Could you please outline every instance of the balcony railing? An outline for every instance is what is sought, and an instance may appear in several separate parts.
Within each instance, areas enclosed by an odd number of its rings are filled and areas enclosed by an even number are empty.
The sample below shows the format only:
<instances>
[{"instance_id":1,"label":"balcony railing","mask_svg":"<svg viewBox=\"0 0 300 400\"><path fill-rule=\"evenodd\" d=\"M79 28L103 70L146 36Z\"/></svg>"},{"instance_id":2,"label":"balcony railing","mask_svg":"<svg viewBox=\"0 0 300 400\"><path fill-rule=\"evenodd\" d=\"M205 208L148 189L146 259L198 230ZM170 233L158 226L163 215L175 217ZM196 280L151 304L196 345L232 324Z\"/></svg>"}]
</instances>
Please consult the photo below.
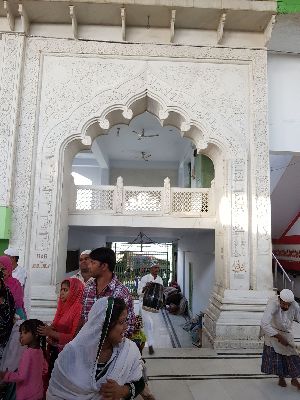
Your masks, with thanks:
<instances>
[{"instance_id":1,"label":"balcony railing","mask_svg":"<svg viewBox=\"0 0 300 400\"><path fill-rule=\"evenodd\" d=\"M89 213L106 213L120 215L149 215L158 216L169 215L187 217L212 217L214 212L213 188L186 188L170 187L170 182L169 177L165 179L163 187L149 187L123 186L123 179L119 176L116 186L94 186L90 185L84 186L75 186L75 194L70 207L70 212Z\"/></svg>"}]
</instances>

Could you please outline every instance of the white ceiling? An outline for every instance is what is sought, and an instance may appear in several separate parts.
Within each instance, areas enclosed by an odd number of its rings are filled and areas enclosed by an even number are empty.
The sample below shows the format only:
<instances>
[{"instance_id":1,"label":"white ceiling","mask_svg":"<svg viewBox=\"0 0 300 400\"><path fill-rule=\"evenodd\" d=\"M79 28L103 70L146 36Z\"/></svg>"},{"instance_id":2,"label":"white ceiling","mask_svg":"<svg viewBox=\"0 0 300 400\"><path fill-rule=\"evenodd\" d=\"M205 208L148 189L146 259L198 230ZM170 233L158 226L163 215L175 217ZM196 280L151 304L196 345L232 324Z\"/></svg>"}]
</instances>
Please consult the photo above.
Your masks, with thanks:
<instances>
[{"instance_id":1,"label":"white ceiling","mask_svg":"<svg viewBox=\"0 0 300 400\"><path fill-rule=\"evenodd\" d=\"M147 228L125 227L116 227L112 226L102 227L80 227L70 226L69 229L77 233L82 235L90 233L98 234L100 236L105 236L107 241L133 241L138 235L141 231L147 236L154 241L158 243L175 242L188 237L193 238L196 236L200 238L202 234L203 235L207 234L207 232L212 232L212 230L206 229L167 229L159 227L155 228Z\"/></svg>"},{"instance_id":2,"label":"white ceiling","mask_svg":"<svg viewBox=\"0 0 300 400\"><path fill-rule=\"evenodd\" d=\"M272 219L272 238L279 238L290 223L300 211L300 156L295 155L290 161L284 171L277 185L273 191L271 197Z\"/></svg>"},{"instance_id":3,"label":"white ceiling","mask_svg":"<svg viewBox=\"0 0 300 400\"><path fill-rule=\"evenodd\" d=\"M270 154L270 192L272 193L275 188L280 180L286 169L289 165L293 156L290 154Z\"/></svg>"},{"instance_id":4,"label":"white ceiling","mask_svg":"<svg viewBox=\"0 0 300 400\"><path fill-rule=\"evenodd\" d=\"M144 168L160 168L177 169L180 163L187 154L191 154L193 150L192 143L189 139L182 138L179 130L172 126L162 127L158 119L147 111L131 120L129 125L122 124L113 126L107 133L96 138L95 141L103 155L108 159L109 167ZM95 157L91 153L83 152L77 155L74 161L73 165L81 165L91 163L90 159ZM140 137L143 128L144 130L144 135L159 135L152 137ZM144 159L142 152L145 154Z\"/></svg>"}]
</instances>

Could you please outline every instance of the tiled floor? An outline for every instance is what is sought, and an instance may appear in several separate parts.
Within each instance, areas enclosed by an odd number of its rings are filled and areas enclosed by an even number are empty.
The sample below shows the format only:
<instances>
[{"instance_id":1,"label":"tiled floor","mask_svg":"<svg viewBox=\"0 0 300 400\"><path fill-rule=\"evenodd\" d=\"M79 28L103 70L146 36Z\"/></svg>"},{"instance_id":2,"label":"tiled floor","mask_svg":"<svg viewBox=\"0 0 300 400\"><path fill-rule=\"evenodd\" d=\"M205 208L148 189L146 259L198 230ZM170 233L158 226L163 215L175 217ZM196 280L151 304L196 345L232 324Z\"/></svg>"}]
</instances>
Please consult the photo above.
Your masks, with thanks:
<instances>
[{"instance_id":1,"label":"tiled floor","mask_svg":"<svg viewBox=\"0 0 300 400\"><path fill-rule=\"evenodd\" d=\"M170 316L171 323L176 333L176 339L171 327L166 327L166 318L161 314L154 314L155 324L155 337L156 341L155 352L154 356L149 356L146 347L144 352L151 391L157 400L292 400L300 399L300 392L289 384L287 388L278 387L276 377L271 377L261 374L260 369L261 357L254 351L246 350L238 354L234 353L220 354L213 350L193 347L190 335L181 328L185 322L182 317ZM300 343L300 325L295 323L295 333L296 341Z\"/></svg>"}]
</instances>

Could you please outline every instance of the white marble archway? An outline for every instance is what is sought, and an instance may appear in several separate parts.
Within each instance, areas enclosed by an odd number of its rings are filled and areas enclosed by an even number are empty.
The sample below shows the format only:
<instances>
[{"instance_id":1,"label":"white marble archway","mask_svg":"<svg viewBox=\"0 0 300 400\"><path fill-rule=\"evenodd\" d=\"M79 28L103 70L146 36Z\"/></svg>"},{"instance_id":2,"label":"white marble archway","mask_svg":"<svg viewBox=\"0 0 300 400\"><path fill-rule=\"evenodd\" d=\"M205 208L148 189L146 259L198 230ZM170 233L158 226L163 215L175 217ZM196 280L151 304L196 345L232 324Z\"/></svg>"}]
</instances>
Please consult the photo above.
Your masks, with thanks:
<instances>
[{"instance_id":1,"label":"white marble archway","mask_svg":"<svg viewBox=\"0 0 300 400\"><path fill-rule=\"evenodd\" d=\"M67 119L58 124L47 134L39 152L40 168L36 183L36 195L35 202L39 205L35 217L36 234L32 236L30 262L33 267L33 274L41 275L40 264L50 266L43 269L42 282L54 287L57 280L57 269L60 261L65 259L67 239L67 221L68 213L67 206L68 182L67 177L70 172L71 160L80 145L89 146L97 135L111 126L128 120L143 111L151 112L163 123L172 124L182 132L183 136L191 139L199 150L213 158L216 169L216 179L215 188L217 192L216 201L221 204L223 197L227 199L226 210L234 224L222 222L219 207L216 217L216 287L226 289L249 290L249 279L250 265L247 236L248 218L247 170L246 149L239 133L234 134L233 127L230 135L219 116L201 118L204 113L203 105L199 101L198 110L191 104L192 98L183 94L181 96L150 73L149 68L145 68L134 80L126 81L116 89L114 87L107 91L104 96L102 92L90 102L81 106ZM241 252L233 254L224 251L234 239L244 244ZM236 263L243 265L243 271L238 271L239 279L236 279L230 268ZM238 174L238 188L227 189L235 182L233 177ZM162 93L167 93L163 98Z\"/></svg>"},{"instance_id":2,"label":"white marble archway","mask_svg":"<svg viewBox=\"0 0 300 400\"><path fill-rule=\"evenodd\" d=\"M216 227L216 258L218 275L210 309L211 322L211 339L223 346L234 338L239 345L248 338L256 338L259 316L271 288L270 241L270 214L268 178L268 143L266 109L266 56L264 50L177 46L143 44L91 43L62 40L29 38L24 55L24 68L13 194L13 219L11 243L21 248L21 256L31 273L32 299L44 297L45 305L54 284L58 259L58 242L61 230L63 171L66 159L81 142L88 144L99 129L94 130L95 123L103 130L109 125L135 115L147 109L164 122L169 120L195 142L197 148L212 157L221 178L218 186L219 206ZM237 318L244 313L250 327L241 339L237 333ZM237 266L243 265L242 272Z\"/></svg>"}]
</instances>

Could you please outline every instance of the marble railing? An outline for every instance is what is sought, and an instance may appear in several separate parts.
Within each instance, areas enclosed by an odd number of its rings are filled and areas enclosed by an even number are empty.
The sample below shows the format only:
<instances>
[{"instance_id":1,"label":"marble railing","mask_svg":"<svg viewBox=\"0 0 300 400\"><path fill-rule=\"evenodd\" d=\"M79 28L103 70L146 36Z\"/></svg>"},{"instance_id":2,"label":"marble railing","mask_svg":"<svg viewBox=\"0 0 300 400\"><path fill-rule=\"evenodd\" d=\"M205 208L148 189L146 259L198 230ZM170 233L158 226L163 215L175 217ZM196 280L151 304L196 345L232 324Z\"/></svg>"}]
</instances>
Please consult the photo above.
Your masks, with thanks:
<instances>
[{"instance_id":1,"label":"marble railing","mask_svg":"<svg viewBox=\"0 0 300 400\"><path fill-rule=\"evenodd\" d=\"M213 192L213 188L186 188L170 187L170 182L168 178L165 179L163 187L151 187L123 186L123 179L119 177L116 186L94 186L90 185L82 186L75 186L75 193L70 206L70 212L91 213L107 213L123 215L168 215L188 217L188 216L195 217L210 217L214 215Z\"/></svg>"}]
</instances>

